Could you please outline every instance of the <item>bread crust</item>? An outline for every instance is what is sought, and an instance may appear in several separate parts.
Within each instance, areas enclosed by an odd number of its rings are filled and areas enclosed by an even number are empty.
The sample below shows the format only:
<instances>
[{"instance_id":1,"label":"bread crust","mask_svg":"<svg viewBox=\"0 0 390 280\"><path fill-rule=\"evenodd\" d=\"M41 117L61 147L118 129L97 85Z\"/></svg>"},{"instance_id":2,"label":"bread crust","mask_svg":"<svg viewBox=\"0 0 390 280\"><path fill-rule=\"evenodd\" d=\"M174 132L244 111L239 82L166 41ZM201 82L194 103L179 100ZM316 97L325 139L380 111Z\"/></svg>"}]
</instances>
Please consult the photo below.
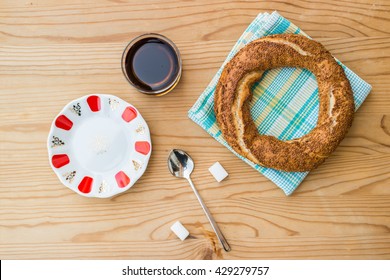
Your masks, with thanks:
<instances>
[{"instance_id":1,"label":"bread crust","mask_svg":"<svg viewBox=\"0 0 390 280\"><path fill-rule=\"evenodd\" d=\"M262 166L285 171L309 171L319 166L336 148L346 134L352 123L354 112L354 101L351 86L342 68L324 46L317 42L300 35L292 34L280 34L261 38L250 43L243 48L227 63L222 72L214 96L214 108L218 124L226 141L237 153ZM310 70L317 77L319 97L319 113L316 127L304 136L292 140L282 141L272 136L259 134L250 114L249 102L252 96L251 85L260 78L265 70L277 67L298 67Z\"/></svg>"}]
</instances>

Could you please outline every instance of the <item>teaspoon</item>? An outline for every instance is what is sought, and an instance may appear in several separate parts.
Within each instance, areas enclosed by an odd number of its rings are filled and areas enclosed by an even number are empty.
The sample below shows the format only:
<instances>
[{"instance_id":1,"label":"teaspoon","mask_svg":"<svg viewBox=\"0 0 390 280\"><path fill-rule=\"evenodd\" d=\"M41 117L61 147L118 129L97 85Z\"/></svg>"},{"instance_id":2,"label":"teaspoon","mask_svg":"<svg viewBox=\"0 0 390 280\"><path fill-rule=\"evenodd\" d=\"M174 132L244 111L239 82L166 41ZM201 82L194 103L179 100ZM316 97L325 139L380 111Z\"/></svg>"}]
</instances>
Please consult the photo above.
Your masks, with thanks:
<instances>
[{"instance_id":1,"label":"teaspoon","mask_svg":"<svg viewBox=\"0 0 390 280\"><path fill-rule=\"evenodd\" d=\"M203 201L200 195L196 189L190 177L191 174L194 168L194 162L188 154L182 150L177 149L173 149L170 153L168 157L168 168L172 175L178 178L183 178L187 179L198 200L202 207L216 235L223 248L227 252L231 250L229 245L210 212Z\"/></svg>"}]
</instances>

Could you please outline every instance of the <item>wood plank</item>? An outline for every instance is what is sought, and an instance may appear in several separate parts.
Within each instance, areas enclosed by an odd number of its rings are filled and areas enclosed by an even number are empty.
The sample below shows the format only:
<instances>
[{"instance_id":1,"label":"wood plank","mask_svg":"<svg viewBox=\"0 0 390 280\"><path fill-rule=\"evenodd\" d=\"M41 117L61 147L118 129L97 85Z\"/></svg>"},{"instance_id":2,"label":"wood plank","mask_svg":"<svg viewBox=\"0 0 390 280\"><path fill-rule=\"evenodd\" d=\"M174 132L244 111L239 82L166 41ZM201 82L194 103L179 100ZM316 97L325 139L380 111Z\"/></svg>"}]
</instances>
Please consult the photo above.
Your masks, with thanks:
<instances>
[{"instance_id":1,"label":"wood plank","mask_svg":"<svg viewBox=\"0 0 390 280\"><path fill-rule=\"evenodd\" d=\"M11 218L6 220L4 225L9 229L6 237L15 249L12 253L21 258L31 257L29 250L24 254L19 255L17 250L23 244L34 252L36 246L50 251L56 243L56 254L66 258L72 257L83 258L91 257L88 251L93 243L98 247L107 245L111 246L110 256L116 258L125 257L136 258L182 258L184 253L192 252L184 258L200 257L205 250L215 258L271 258L275 257L300 258L331 258L336 255L341 258L377 258L388 257L390 253L389 222L389 198L367 196L359 198L334 197L330 200L325 200L321 197L308 199L304 197L286 198L250 198L215 200L209 204L211 209L232 245L233 249L232 253L224 253L214 245L217 241L199 206L194 199L172 201L169 205L161 200L152 201L148 204L137 202L117 201L108 205L104 202L100 203L74 203L69 211L70 205L51 205L28 208L28 213L22 208L15 209L6 207L0 213ZM168 227L179 217L192 233L185 245L176 239ZM166 257L157 251L149 252L159 243L160 247L170 246L170 253ZM134 247L129 250L119 249L117 244ZM19 242L27 237L31 238L32 243ZM149 248L147 257L139 248ZM108 257L106 252L96 255L102 258ZM6 252L10 245L1 245ZM77 246L81 249L69 250ZM280 253L275 255L275 249ZM75 255L69 256L70 251Z\"/></svg>"},{"instance_id":2,"label":"wood plank","mask_svg":"<svg viewBox=\"0 0 390 280\"><path fill-rule=\"evenodd\" d=\"M228 255L215 248L214 241L205 237L201 239L191 238L185 243L178 243L174 240L164 241L110 242L95 242L75 243L71 242L32 244L23 245L17 244L6 245L2 248L7 255L14 259L36 259L40 257L47 259L122 259L219 259L227 258L236 259L334 259L337 251L337 259L389 259L390 255L388 251L389 235L385 234L368 238L363 236L351 236L344 239L328 237L306 238L292 236L287 238L268 238L264 239L254 238L248 238L243 241L231 240L233 250ZM156 248L161 248L156 253ZM274 255L276 250L279 255ZM241 245L238 249L236 245Z\"/></svg>"},{"instance_id":3,"label":"wood plank","mask_svg":"<svg viewBox=\"0 0 390 280\"><path fill-rule=\"evenodd\" d=\"M65 50L55 46L26 47L4 46L0 47L0 82L3 86L4 93L13 92L12 101L23 109L29 106L29 110L20 110L10 115L7 110L13 110L8 105L0 113L3 124L12 124L23 118L24 122L50 121L54 116L68 101L86 94L97 92L105 92L114 94L134 104L148 120L162 119L181 120L185 114L206 86L222 63L229 50L233 45L233 41L217 41L210 43L178 42L184 61L184 71L182 81L173 93L158 100L138 93L128 85L122 74L119 62L124 45L118 44L84 44L68 46ZM377 38L329 39L322 41L332 52L337 57L364 79L371 83L374 89L368 99L371 105L367 106L363 105L362 110L372 112L386 112L390 102L390 96L386 93L390 83L388 69L390 62L390 39L386 37ZM3 104L8 104L10 96L2 93L0 100ZM36 106L30 106L30 100L25 96L33 96Z\"/></svg>"},{"instance_id":4,"label":"wood plank","mask_svg":"<svg viewBox=\"0 0 390 280\"><path fill-rule=\"evenodd\" d=\"M24 1L15 1L9 0L4 2L0 10L0 15L2 19L0 26L1 34L0 41L15 44L25 44L26 39L31 44L54 42L63 44L74 43L107 42L125 42L136 35L147 32L155 32L164 34L176 41L180 38L194 41L205 40L219 40L232 37L237 38L256 15L260 12L270 12L276 10L315 37L333 37L388 36L390 31L383 27L389 24L389 4L386 0L378 1L365 0L355 1L252 1L228 1L224 0L212 1L154 1L140 2L135 0L129 1L77 1L64 1L54 3L50 0Z\"/></svg>"},{"instance_id":5,"label":"wood plank","mask_svg":"<svg viewBox=\"0 0 390 280\"><path fill-rule=\"evenodd\" d=\"M0 259L89 259L358 259L390 259L390 96L388 92L390 84L390 6L388 1L307 1L169 1L67 0L55 3L48 0L25 1L3 0L0 10ZM317 169L312 171L295 193L288 198L270 181L240 160L186 117L187 112L207 85L244 29L258 12L277 10L327 47L335 56L373 86L372 92L357 113L351 130L333 155ZM47 137L53 117L71 100L90 93L107 93L116 95L137 106L151 128L154 151L145 175L125 194L109 199L87 199L62 186L49 166L46 145ZM162 32L176 42L183 56L183 77L177 88L166 97L156 98L139 94L128 85L121 72L120 63L122 51L131 38L142 32ZM194 182L233 248L230 253L222 252L208 222L187 183L172 177L167 170L166 156L174 146L187 150L195 160ZM230 174L226 181L217 184L207 169L218 159ZM170 230L170 225L179 219L192 234L184 243L178 240Z\"/></svg>"}]
</instances>

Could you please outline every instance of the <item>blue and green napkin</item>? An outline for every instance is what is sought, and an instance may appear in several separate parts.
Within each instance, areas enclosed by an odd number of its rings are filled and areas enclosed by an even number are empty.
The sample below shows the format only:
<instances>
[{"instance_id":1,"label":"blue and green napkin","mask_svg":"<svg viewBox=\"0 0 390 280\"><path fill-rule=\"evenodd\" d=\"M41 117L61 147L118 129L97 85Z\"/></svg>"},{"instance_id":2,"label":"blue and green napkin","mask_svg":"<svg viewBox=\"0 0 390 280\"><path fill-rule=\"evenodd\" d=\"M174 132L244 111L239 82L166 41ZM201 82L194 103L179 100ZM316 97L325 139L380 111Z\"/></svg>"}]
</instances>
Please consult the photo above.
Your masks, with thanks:
<instances>
[{"instance_id":1,"label":"blue and green napkin","mask_svg":"<svg viewBox=\"0 0 390 280\"><path fill-rule=\"evenodd\" d=\"M316 126L319 104L317 83L314 75L308 70L297 68L279 68L266 71L260 81L253 86L253 97L250 105L252 117L261 134L272 135L282 140L287 140L300 137L306 134ZM308 36L296 26L276 12L270 14L266 13L259 14L247 28L241 36L212 80L188 113L189 118L206 130L209 134L243 160L273 182L284 191L286 195L291 195L308 174L308 172L285 172L259 166L237 154L225 141L217 124L214 112L214 92L224 65L246 44L261 37L274 34L291 33ZM372 87L348 68L338 61L343 68L351 84L355 101L355 109L358 109L370 92Z\"/></svg>"}]
</instances>

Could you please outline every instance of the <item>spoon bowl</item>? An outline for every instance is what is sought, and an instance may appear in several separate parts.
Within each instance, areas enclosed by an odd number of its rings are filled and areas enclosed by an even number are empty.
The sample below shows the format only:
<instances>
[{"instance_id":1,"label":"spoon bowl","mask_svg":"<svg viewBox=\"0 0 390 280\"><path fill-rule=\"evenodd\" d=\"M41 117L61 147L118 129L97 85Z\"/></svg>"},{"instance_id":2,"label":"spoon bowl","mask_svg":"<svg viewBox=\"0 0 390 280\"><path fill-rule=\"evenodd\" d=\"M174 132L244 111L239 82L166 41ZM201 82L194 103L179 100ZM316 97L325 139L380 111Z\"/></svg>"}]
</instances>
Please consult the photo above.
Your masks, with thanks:
<instances>
[{"instance_id":1,"label":"spoon bowl","mask_svg":"<svg viewBox=\"0 0 390 280\"><path fill-rule=\"evenodd\" d=\"M173 149L170 154L168 158L168 168L172 175L178 178L189 178L191 173L193 172L194 167L194 163L191 157L185 152L183 150Z\"/></svg>"}]
</instances>

